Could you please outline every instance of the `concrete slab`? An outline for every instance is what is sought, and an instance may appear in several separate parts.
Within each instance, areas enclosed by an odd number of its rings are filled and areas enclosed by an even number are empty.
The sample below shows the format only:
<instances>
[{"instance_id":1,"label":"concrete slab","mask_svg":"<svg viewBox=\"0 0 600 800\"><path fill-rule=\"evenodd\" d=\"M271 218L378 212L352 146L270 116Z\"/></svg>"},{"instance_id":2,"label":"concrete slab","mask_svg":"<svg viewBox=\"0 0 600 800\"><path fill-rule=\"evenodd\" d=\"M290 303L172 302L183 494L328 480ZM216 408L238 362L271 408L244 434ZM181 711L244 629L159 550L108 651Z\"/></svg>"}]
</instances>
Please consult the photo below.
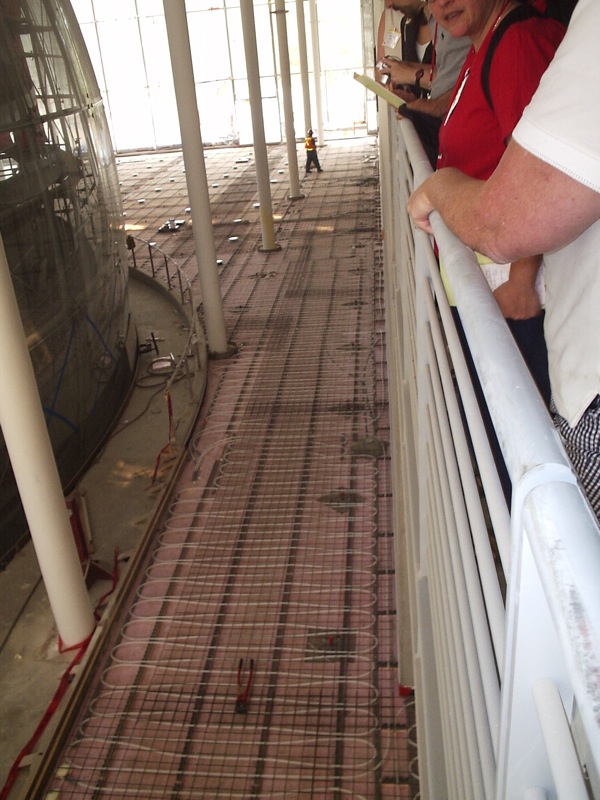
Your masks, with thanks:
<instances>
[{"instance_id":1,"label":"concrete slab","mask_svg":"<svg viewBox=\"0 0 600 800\"><path fill-rule=\"evenodd\" d=\"M191 310L182 306L174 294L144 274L131 271L129 285L130 306L139 341L142 345L154 335L159 349L140 354L135 384L109 438L74 491L89 519L91 571L90 579L94 578L95 564L108 575L112 575L116 547L119 553L117 591L124 583L131 558L143 540L180 464L203 397L207 376L207 355L204 341L190 340ZM30 541L0 575L0 695L0 784L4 782L12 763L35 730L75 654L59 652L57 634L33 547ZM92 605L111 588L111 580L101 574L88 586ZM179 363L183 355L183 363L174 380L171 362ZM171 422L165 392L168 387L172 412ZM42 742L51 735L51 726L42 738Z\"/></svg>"}]
</instances>

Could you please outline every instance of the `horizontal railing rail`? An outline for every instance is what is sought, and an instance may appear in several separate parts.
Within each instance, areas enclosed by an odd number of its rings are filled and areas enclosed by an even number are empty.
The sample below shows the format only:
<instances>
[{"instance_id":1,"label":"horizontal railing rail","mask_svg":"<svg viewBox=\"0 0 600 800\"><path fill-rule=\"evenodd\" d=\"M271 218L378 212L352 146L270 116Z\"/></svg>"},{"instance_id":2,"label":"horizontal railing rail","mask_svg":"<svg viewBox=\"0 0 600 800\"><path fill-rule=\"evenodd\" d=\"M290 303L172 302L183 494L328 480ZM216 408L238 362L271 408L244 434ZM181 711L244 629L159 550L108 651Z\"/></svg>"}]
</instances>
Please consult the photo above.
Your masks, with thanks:
<instances>
[{"instance_id":1,"label":"horizontal railing rail","mask_svg":"<svg viewBox=\"0 0 600 800\"><path fill-rule=\"evenodd\" d=\"M194 297L190 281L174 259L154 243L128 233L127 238L127 248L129 252L133 269L151 277L165 288L170 293L178 291L178 301L185 312L189 322L189 331L186 344L181 353L173 362L172 374L165 387L165 393L169 392L173 383L184 376L187 381L191 397L192 389L193 375L201 375L204 383L207 377L207 354L206 336ZM194 370L190 369L188 358L192 353L194 357ZM145 254L136 256L137 247Z\"/></svg>"},{"instance_id":2,"label":"horizontal railing rail","mask_svg":"<svg viewBox=\"0 0 600 800\"><path fill-rule=\"evenodd\" d=\"M422 798L468 799L557 798L571 800L600 795L600 529L582 493L556 431L475 258L446 228L437 214L432 215L436 252L428 235L413 229L405 207L413 187L432 171L411 123L382 113L380 137L389 379L399 607L411 610L399 623L400 683L415 685ZM500 448L511 487L500 480L497 455L491 446L478 392L473 387L471 357ZM466 340L462 341L440 277L438 254L445 266Z\"/></svg>"},{"instance_id":3,"label":"horizontal railing rail","mask_svg":"<svg viewBox=\"0 0 600 800\"><path fill-rule=\"evenodd\" d=\"M153 278L165 282L170 292L175 287L179 289L180 302L183 306L188 302L193 310L192 314L197 314L194 305L191 284L174 259L160 248L156 243L145 240L131 234L127 234L127 248L130 253L133 267L149 271ZM136 251L138 244L145 249L145 256L136 256Z\"/></svg>"}]
</instances>

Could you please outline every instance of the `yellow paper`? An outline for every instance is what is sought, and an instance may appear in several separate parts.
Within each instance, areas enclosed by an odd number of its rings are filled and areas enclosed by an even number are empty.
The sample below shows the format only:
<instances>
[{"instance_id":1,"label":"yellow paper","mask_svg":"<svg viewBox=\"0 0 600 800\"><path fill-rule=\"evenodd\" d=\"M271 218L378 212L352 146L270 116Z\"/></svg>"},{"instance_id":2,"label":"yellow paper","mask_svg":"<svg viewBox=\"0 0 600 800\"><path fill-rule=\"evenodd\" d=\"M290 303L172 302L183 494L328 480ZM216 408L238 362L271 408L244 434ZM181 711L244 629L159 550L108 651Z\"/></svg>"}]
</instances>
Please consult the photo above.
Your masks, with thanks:
<instances>
[{"instance_id":1,"label":"yellow paper","mask_svg":"<svg viewBox=\"0 0 600 800\"><path fill-rule=\"evenodd\" d=\"M361 75L355 72L353 77L356 80L368 89L375 93L395 108L398 108L406 103L403 100L381 84L377 82L373 79L366 75Z\"/></svg>"}]
</instances>

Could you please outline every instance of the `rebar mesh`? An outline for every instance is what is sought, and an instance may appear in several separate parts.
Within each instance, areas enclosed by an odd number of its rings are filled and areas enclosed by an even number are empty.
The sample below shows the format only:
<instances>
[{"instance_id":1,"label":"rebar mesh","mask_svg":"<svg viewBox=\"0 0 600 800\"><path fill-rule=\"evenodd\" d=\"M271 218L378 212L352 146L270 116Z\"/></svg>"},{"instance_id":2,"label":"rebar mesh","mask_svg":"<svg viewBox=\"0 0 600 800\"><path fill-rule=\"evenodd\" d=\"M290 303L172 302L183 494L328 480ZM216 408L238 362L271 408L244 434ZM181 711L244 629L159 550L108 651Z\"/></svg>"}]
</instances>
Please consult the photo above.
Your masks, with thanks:
<instances>
[{"instance_id":1,"label":"rebar mesh","mask_svg":"<svg viewBox=\"0 0 600 800\"><path fill-rule=\"evenodd\" d=\"M303 187L308 197L300 204L279 199L281 253L257 253L258 225L249 224L235 243L220 241L217 250L235 245L224 261L222 278L228 331L240 350L233 359L212 364L205 403L186 466L137 586L122 614L121 627L48 787L64 798L295 798L416 798L414 753L408 738L412 709L398 697L395 628L393 537L390 504L384 326L379 246L376 169L370 140L331 143L322 159L326 172ZM172 237L174 257L189 248L185 228ZM233 160L232 151L207 159L215 172ZM241 193L240 218L254 196ZM173 155L170 172L181 168ZM215 218L223 208L215 198Z\"/></svg>"}]
</instances>

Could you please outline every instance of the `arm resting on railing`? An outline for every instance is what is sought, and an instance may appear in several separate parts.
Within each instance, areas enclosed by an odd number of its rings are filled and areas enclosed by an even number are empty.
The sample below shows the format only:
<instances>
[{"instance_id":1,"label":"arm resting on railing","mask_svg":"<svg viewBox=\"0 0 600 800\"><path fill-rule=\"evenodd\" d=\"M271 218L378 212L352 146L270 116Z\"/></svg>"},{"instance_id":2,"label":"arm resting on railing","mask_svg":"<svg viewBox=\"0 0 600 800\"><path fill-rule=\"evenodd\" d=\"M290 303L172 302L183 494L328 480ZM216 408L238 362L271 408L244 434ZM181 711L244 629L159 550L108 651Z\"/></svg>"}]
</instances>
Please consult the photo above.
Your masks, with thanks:
<instances>
[{"instance_id":1,"label":"arm resting on railing","mask_svg":"<svg viewBox=\"0 0 600 800\"><path fill-rule=\"evenodd\" d=\"M434 210L439 211L447 226L466 244L500 263L539 253L552 251L569 243L600 217L600 194L546 163L511 141L504 156L492 176L485 182L472 179L457 170L448 168L436 172L415 191L409 201L409 213L418 226L431 233L428 216Z\"/></svg>"}]
</instances>

